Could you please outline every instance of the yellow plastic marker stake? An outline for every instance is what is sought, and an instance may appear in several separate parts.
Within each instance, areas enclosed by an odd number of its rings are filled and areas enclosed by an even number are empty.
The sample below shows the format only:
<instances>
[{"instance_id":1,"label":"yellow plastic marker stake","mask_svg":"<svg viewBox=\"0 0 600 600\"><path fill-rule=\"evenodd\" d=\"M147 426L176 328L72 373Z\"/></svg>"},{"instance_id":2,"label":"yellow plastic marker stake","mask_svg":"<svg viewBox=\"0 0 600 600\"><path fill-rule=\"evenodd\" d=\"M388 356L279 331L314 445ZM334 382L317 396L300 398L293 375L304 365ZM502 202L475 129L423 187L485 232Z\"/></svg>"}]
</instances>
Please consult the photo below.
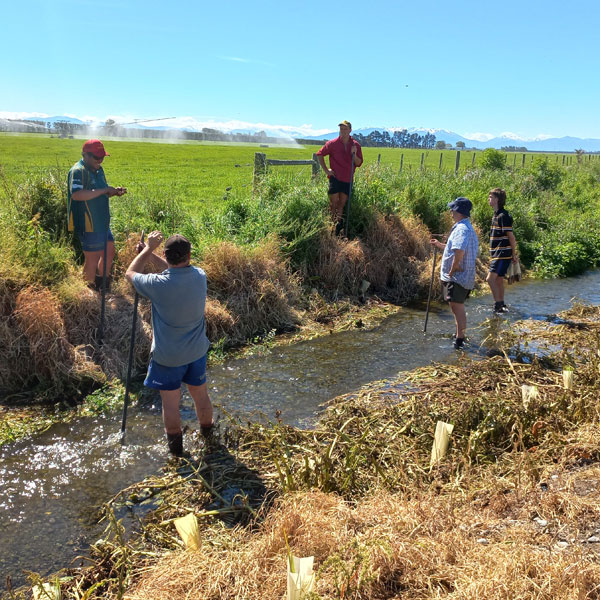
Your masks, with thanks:
<instances>
[{"instance_id":1,"label":"yellow plastic marker stake","mask_svg":"<svg viewBox=\"0 0 600 600\"><path fill-rule=\"evenodd\" d=\"M430 467L431 467L438 463L446 454L449 442L450 435L451 435L455 425L439 421L437 421L430 462Z\"/></svg>"},{"instance_id":2,"label":"yellow plastic marker stake","mask_svg":"<svg viewBox=\"0 0 600 600\"><path fill-rule=\"evenodd\" d=\"M174 523L177 530L185 545L186 549L191 550L198 550L200 547L200 537L197 519L193 512L181 518L175 519Z\"/></svg>"},{"instance_id":3,"label":"yellow plastic marker stake","mask_svg":"<svg viewBox=\"0 0 600 600\"><path fill-rule=\"evenodd\" d=\"M573 378L574 374L572 370L563 370L562 373L563 380L563 384L565 389L569 390L573 389Z\"/></svg>"},{"instance_id":4,"label":"yellow plastic marker stake","mask_svg":"<svg viewBox=\"0 0 600 600\"><path fill-rule=\"evenodd\" d=\"M293 556L287 561L288 565L287 586L287 600L300 600L312 592L315 576L313 570L314 556L302 558Z\"/></svg>"}]
</instances>

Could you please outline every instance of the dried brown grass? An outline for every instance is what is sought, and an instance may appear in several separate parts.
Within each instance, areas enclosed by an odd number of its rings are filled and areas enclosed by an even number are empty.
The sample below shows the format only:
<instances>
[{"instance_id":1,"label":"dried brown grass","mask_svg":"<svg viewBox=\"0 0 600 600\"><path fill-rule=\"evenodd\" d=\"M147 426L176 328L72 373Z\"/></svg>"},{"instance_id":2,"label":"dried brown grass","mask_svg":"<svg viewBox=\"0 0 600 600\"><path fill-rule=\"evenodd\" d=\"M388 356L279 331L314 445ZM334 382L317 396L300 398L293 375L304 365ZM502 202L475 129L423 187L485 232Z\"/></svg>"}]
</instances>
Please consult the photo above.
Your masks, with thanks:
<instances>
[{"instance_id":1,"label":"dried brown grass","mask_svg":"<svg viewBox=\"0 0 600 600\"><path fill-rule=\"evenodd\" d=\"M15 308L13 315L19 329L27 340L27 353L28 361L24 361L19 371L24 369L31 372L37 380L49 382L56 391L63 391L85 379L104 380L99 367L89 360L86 353L69 342L63 318L63 311L58 297L48 289L29 286L20 290L16 297ZM24 373L20 377L27 377ZM14 354L14 349L9 350Z\"/></svg>"},{"instance_id":2,"label":"dried brown grass","mask_svg":"<svg viewBox=\"0 0 600 600\"><path fill-rule=\"evenodd\" d=\"M298 301L300 291L298 279L290 271L288 262L283 258L276 239L267 239L260 245L252 249L243 248L227 242L217 244L206 251L201 265L207 276L210 296L218 301L232 317L234 324L230 335L232 343L240 343L257 334L267 332L273 329L280 330L290 329L298 323L298 316L294 307Z\"/></svg>"},{"instance_id":3,"label":"dried brown grass","mask_svg":"<svg viewBox=\"0 0 600 600\"><path fill-rule=\"evenodd\" d=\"M370 283L369 292L395 303L405 303L427 294L429 278L427 274L431 252L430 235L425 225L417 217L409 216L401 218L397 215L376 215L361 239L349 240L336 236L332 230L326 230L321 235L319 246L319 256L315 264L308 267L309 275L316 277L321 288L331 299L343 296L357 297L362 294L361 285L364 279Z\"/></svg>"},{"instance_id":4,"label":"dried brown grass","mask_svg":"<svg viewBox=\"0 0 600 600\"><path fill-rule=\"evenodd\" d=\"M205 537L198 552L175 552L164 556L156 566L142 575L125 596L131 600L153 600L157 598L248 599L278 600L285 595L287 550L284 532L295 556L314 556L318 573L315 598L330 599L345 598L377 600L400 598L419 599L479 599L504 600L515 597L523 600L599 598L600 564L593 552L580 545L572 544L561 550L555 546L555 536L542 530L530 517L536 502L522 502L517 518L507 523L502 512L489 505L484 507L461 494L446 493L438 495L416 490L409 496L377 491L357 506L334 495L315 491L291 495L280 500L258 532L252 533L239 529L221 537Z\"/></svg>"}]
</instances>

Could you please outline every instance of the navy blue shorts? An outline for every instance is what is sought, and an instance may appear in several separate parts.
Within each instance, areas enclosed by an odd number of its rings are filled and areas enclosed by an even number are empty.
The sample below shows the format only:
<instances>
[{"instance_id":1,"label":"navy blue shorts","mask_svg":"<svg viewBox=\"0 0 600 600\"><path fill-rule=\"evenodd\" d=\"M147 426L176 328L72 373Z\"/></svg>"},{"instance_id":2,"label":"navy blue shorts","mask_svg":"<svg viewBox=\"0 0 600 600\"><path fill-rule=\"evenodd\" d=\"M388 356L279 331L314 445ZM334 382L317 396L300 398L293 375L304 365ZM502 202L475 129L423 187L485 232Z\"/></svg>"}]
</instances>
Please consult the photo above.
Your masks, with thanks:
<instances>
[{"instance_id":1,"label":"navy blue shorts","mask_svg":"<svg viewBox=\"0 0 600 600\"><path fill-rule=\"evenodd\" d=\"M512 259L493 259L490 264L489 272L497 274L500 277L504 277L509 269Z\"/></svg>"},{"instance_id":2,"label":"navy blue shorts","mask_svg":"<svg viewBox=\"0 0 600 600\"><path fill-rule=\"evenodd\" d=\"M97 233L99 232L84 232L82 233L78 232L77 235L81 243L83 251L92 252L104 250L104 247L106 232ZM108 241L114 242L114 238L112 233L109 228L108 235Z\"/></svg>"},{"instance_id":3,"label":"navy blue shorts","mask_svg":"<svg viewBox=\"0 0 600 600\"><path fill-rule=\"evenodd\" d=\"M191 363L176 367L170 367L159 364L152 359L149 365L147 375L144 384L147 387L159 390L168 391L176 390L180 388L182 382L194 386L200 386L206 383L206 354L203 357Z\"/></svg>"},{"instance_id":4,"label":"navy blue shorts","mask_svg":"<svg viewBox=\"0 0 600 600\"><path fill-rule=\"evenodd\" d=\"M350 189L350 182L343 182L339 180L332 176L330 176L329 180L329 184L328 195L336 194L338 193L342 193L349 197Z\"/></svg>"}]
</instances>

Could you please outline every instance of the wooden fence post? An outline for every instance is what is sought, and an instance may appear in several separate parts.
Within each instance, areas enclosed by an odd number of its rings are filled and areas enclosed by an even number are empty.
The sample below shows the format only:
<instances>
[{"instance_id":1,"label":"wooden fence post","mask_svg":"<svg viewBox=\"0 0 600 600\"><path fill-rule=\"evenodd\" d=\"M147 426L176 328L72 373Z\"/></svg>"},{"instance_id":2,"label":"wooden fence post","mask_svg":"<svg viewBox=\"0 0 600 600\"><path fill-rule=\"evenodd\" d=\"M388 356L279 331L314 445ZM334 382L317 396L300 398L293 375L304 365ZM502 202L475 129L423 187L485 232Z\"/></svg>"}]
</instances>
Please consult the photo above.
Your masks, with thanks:
<instances>
[{"instance_id":1,"label":"wooden fence post","mask_svg":"<svg viewBox=\"0 0 600 600\"><path fill-rule=\"evenodd\" d=\"M403 155L404 157L403 153L401 153L401 157L400 166L399 175L402 172L403 168Z\"/></svg>"},{"instance_id":2,"label":"wooden fence post","mask_svg":"<svg viewBox=\"0 0 600 600\"><path fill-rule=\"evenodd\" d=\"M424 164L425 153L422 153L421 158L420 166L420 170L423 170Z\"/></svg>"},{"instance_id":3,"label":"wooden fence post","mask_svg":"<svg viewBox=\"0 0 600 600\"><path fill-rule=\"evenodd\" d=\"M317 177L320 171L320 164L317 157L316 153L313 153L312 157L313 161L312 170L312 177L313 179Z\"/></svg>"},{"instance_id":4,"label":"wooden fence post","mask_svg":"<svg viewBox=\"0 0 600 600\"><path fill-rule=\"evenodd\" d=\"M439 170L443 169L442 168L443 154L443 152L442 151L440 154L439 166Z\"/></svg>"},{"instance_id":5,"label":"wooden fence post","mask_svg":"<svg viewBox=\"0 0 600 600\"><path fill-rule=\"evenodd\" d=\"M475 164L476 152L473 152L472 161L472 168Z\"/></svg>"},{"instance_id":6,"label":"wooden fence post","mask_svg":"<svg viewBox=\"0 0 600 600\"><path fill-rule=\"evenodd\" d=\"M460 150L457 150L456 155L455 169L455 173L457 173L459 169L460 163Z\"/></svg>"},{"instance_id":7,"label":"wooden fence post","mask_svg":"<svg viewBox=\"0 0 600 600\"><path fill-rule=\"evenodd\" d=\"M377 164L379 167L381 160L381 154L378 154Z\"/></svg>"},{"instance_id":8,"label":"wooden fence post","mask_svg":"<svg viewBox=\"0 0 600 600\"><path fill-rule=\"evenodd\" d=\"M254 170L254 183L256 183L258 179L266 174L267 165L266 158L266 154L257 152L255 153Z\"/></svg>"},{"instance_id":9,"label":"wooden fence post","mask_svg":"<svg viewBox=\"0 0 600 600\"><path fill-rule=\"evenodd\" d=\"M514 155L513 164L513 169L516 165L516 152Z\"/></svg>"},{"instance_id":10,"label":"wooden fence post","mask_svg":"<svg viewBox=\"0 0 600 600\"><path fill-rule=\"evenodd\" d=\"M522 167L525 167L526 154L524 153L523 152L522 159Z\"/></svg>"},{"instance_id":11,"label":"wooden fence post","mask_svg":"<svg viewBox=\"0 0 600 600\"><path fill-rule=\"evenodd\" d=\"M565 156L563 153L562 160L562 166L566 165L565 164Z\"/></svg>"}]
</instances>

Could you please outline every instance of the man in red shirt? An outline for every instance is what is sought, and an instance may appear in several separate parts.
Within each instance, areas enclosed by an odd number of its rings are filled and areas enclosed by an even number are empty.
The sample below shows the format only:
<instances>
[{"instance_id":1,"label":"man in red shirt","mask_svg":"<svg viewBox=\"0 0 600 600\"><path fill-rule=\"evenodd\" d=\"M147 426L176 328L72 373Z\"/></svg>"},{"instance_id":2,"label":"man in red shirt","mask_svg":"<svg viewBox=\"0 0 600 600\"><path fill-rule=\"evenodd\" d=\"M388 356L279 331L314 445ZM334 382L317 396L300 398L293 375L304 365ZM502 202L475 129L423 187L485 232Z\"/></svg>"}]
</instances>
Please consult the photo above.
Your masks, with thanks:
<instances>
[{"instance_id":1,"label":"man in red shirt","mask_svg":"<svg viewBox=\"0 0 600 600\"><path fill-rule=\"evenodd\" d=\"M353 174L353 168L360 167L363 162L361 146L350 135L352 128L350 121L344 120L339 125L340 137L328 141L317 153L317 157L322 168L329 178L329 187L328 192L332 219L336 225L336 234L343 230L343 213L350 191L350 184ZM329 155L330 169L326 166L324 157Z\"/></svg>"}]
</instances>

